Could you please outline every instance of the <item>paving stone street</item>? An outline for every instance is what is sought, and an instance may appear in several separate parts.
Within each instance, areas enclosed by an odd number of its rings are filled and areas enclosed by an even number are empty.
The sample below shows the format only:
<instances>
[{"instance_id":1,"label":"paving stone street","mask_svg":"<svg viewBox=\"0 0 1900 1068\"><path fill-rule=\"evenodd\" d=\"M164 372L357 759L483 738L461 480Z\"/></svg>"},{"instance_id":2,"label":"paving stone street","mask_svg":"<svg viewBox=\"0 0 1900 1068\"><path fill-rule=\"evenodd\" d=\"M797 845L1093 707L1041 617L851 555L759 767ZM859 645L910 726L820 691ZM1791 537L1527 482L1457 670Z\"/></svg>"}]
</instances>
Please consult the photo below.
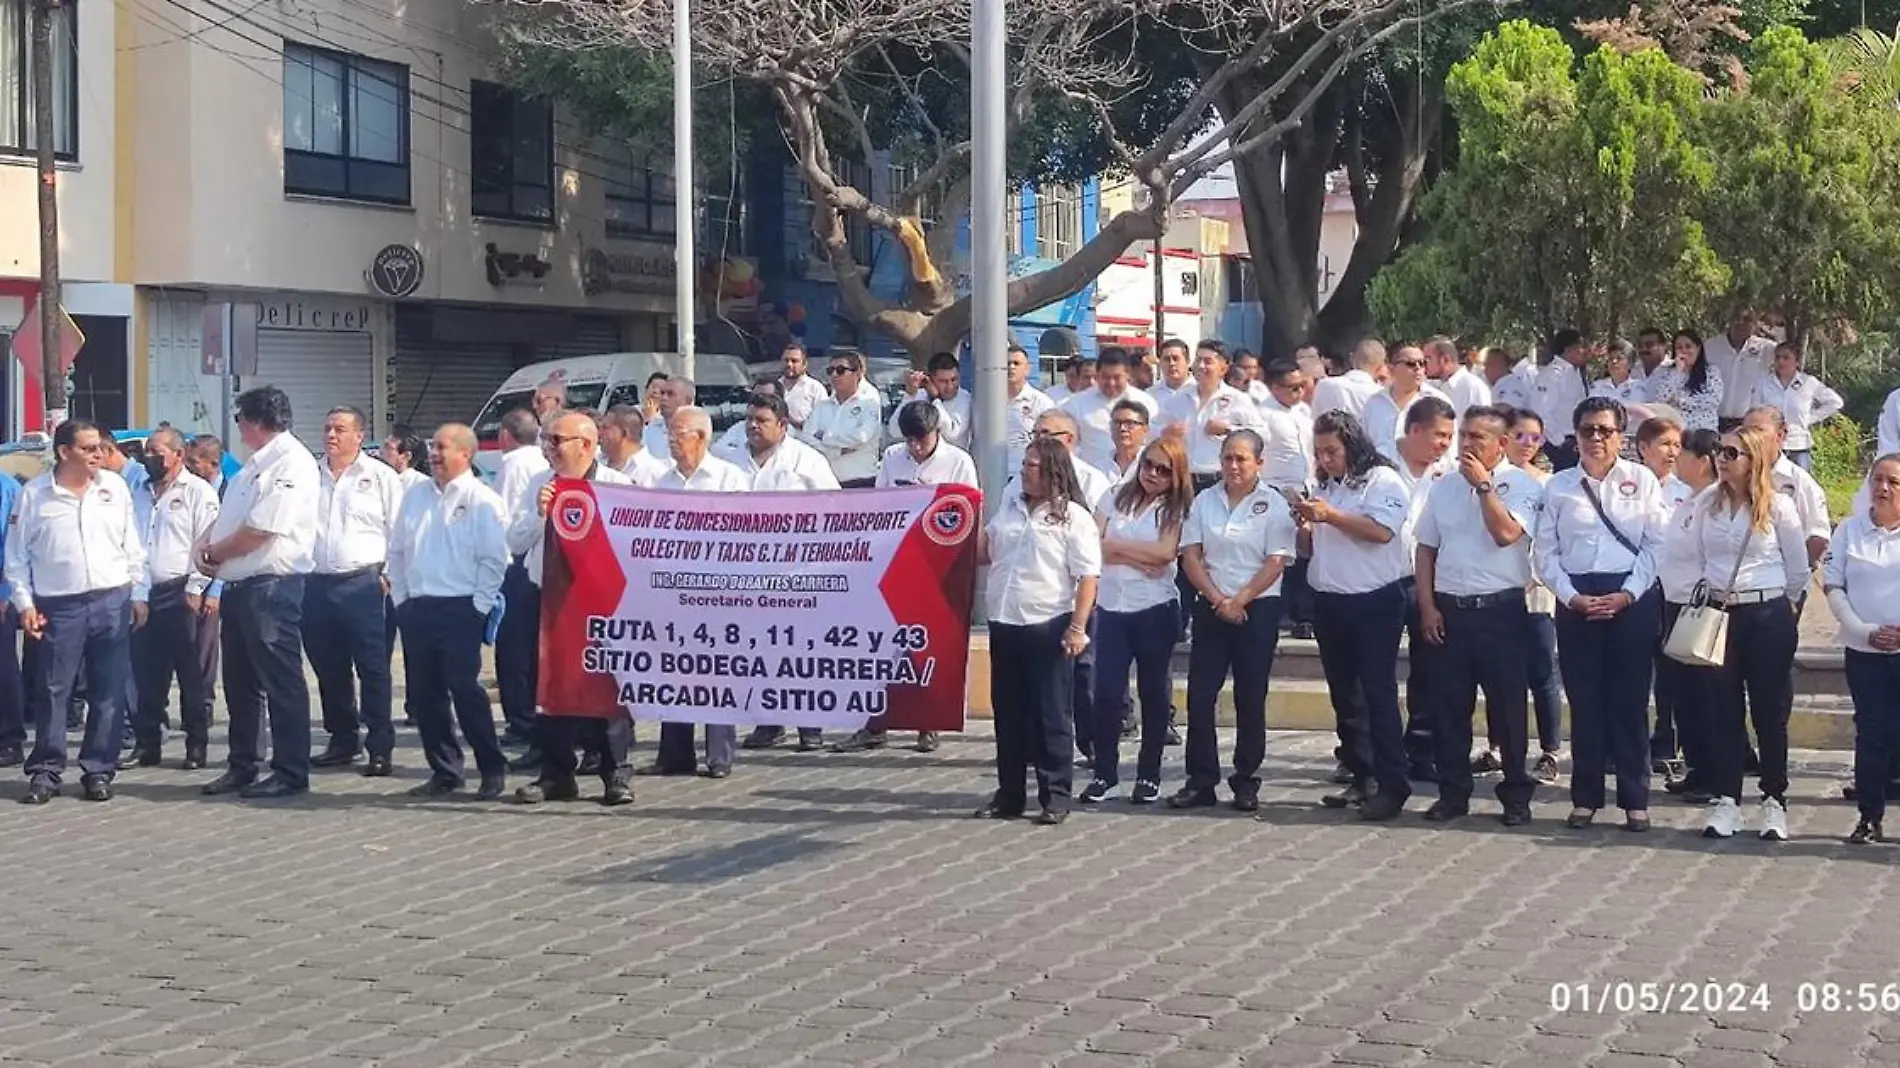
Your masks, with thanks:
<instances>
[{"instance_id":1,"label":"paving stone street","mask_svg":"<svg viewBox=\"0 0 1900 1068\"><path fill-rule=\"evenodd\" d=\"M1704 842L1694 810L1659 801L1654 833L1563 830L1564 799L1548 792L1532 828L1505 831L1484 814L1440 830L1412 816L1377 828L1318 808L1330 738L1275 734L1261 818L1108 805L1054 829L967 819L991 785L987 724L929 756L899 749L863 754L746 753L732 779L642 779L634 807L416 802L400 795L422 772L408 731L394 781L325 774L309 797L282 804L200 798L201 773L162 768L124 773L113 804L1 805L0 1063L95 1065L821 1065L1119 1066L1504 1064L1732 1068L1900 1063L1900 926L1891 921L1900 846L1841 846L1854 814L1836 795L1846 754L1801 754L1788 844Z\"/></svg>"}]
</instances>

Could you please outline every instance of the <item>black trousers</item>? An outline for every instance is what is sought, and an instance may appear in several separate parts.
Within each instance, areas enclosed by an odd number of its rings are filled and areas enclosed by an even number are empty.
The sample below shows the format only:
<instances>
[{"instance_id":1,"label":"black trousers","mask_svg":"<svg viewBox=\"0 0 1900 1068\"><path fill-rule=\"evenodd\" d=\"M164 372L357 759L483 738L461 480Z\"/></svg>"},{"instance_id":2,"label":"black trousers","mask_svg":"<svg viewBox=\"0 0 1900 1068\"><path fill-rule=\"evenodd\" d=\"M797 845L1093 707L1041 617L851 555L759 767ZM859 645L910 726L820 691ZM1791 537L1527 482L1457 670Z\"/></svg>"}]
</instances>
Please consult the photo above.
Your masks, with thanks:
<instances>
[{"instance_id":1,"label":"black trousers","mask_svg":"<svg viewBox=\"0 0 1900 1068\"><path fill-rule=\"evenodd\" d=\"M1714 721L1715 671L1684 664L1660 654L1662 645L1685 605L1665 601L1662 616L1663 621L1655 664L1656 725L1651 735L1651 756L1655 759L1674 759L1679 755L1688 768L1688 777L1693 785L1703 788L1717 758L1712 750L1712 726ZM1668 715L1667 727L1663 716L1665 707Z\"/></svg>"},{"instance_id":2,"label":"black trousers","mask_svg":"<svg viewBox=\"0 0 1900 1068\"><path fill-rule=\"evenodd\" d=\"M1855 740L1854 780L1857 806L1862 817L1877 822L1883 821L1896 759L1900 761L1900 655L1875 653L1849 649L1844 652L1846 678L1854 706Z\"/></svg>"},{"instance_id":3,"label":"black trousers","mask_svg":"<svg viewBox=\"0 0 1900 1068\"><path fill-rule=\"evenodd\" d=\"M1098 648L1094 706L1097 711L1092 769L1094 778L1110 784L1119 784L1121 711L1128 702L1127 681L1132 664L1141 711L1141 732L1136 779L1159 784L1173 689L1171 667L1178 634L1176 602L1171 601L1139 611L1126 613L1102 611L1095 613Z\"/></svg>"},{"instance_id":4,"label":"black trousers","mask_svg":"<svg viewBox=\"0 0 1900 1068\"><path fill-rule=\"evenodd\" d=\"M18 624L18 615L9 606L0 619L0 748L13 747L24 748L26 737L27 705L26 688L23 684L21 657L21 637Z\"/></svg>"},{"instance_id":5,"label":"black trousers","mask_svg":"<svg viewBox=\"0 0 1900 1068\"><path fill-rule=\"evenodd\" d=\"M1032 626L990 623L991 691L995 731L998 786L993 801L1000 810L1021 812L1027 808L1025 771L1034 767L1040 806L1055 811L1068 811L1073 789L1074 744L1072 710L1074 669L1060 646L1072 616L1068 614Z\"/></svg>"},{"instance_id":6,"label":"black trousers","mask_svg":"<svg viewBox=\"0 0 1900 1068\"><path fill-rule=\"evenodd\" d=\"M1396 581L1374 591L1346 594L1315 591L1315 632L1340 742L1340 758L1359 786L1368 786L1376 780L1379 790L1401 801L1411 796L1396 678L1397 649L1406 618L1405 594Z\"/></svg>"},{"instance_id":7,"label":"black trousers","mask_svg":"<svg viewBox=\"0 0 1900 1068\"><path fill-rule=\"evenodd\" d=\"M1072 712L1074 743L1078 750L1093 760L1097 740L1095 736L1096 707L1095 696L1098 652L1097 643L1097 619L1092 615L1087 627L1089 642L1080 657L1068 662L1072 668L1072 691L1070 707ZM1115 708L1117 725L1123 707L1119 704ZM1123 688L1119 691L1125 696L1126 670L1122 678Z\"/></svg>"},{"instance_id":8,"label":"black trousers","mask_svg":"<svg viewBox=\"0 0 1900 1068\"><path fill-rule=\"evenodd\" d=\"M1440 800L1459 809L1466 807L1475 787L1470 762L1477 694L1482 690L1486 704L1487 732L1503 764L1503 778L1495 789L1498 800L1507 807L1530 804L1536 785L1528 770L1529 724L1528 680L1529 618L1522 589L1503 594L1500 602L1482 607L1460 608L1456 598L1440 595L1435 600L1444 620L1444 644L1433 649L1441 715L1434 730Z\"/></svg>"},{"instance_id":9,"label":"black trousers","mask_svg":"<svg viewBox=\"0 0 1900 1068\"><path fill-rule=\"evenodd\" d=\"M1572 804L1592 811L1605 807L1606 760L1614 760L1617 778L1616 805L1627 810L1647 810L1649 793L1648 718L1653 645L1660 626L1660 593L1655 587L1610 620L1589 620L1560 603L1556 618L1561 672L1572 715ZM1628 576L1608 574L1570 576L1579 594L1604 597L1619 590Z\"/></svg>"},{"instance_id":10,"label":"black trousers","mask_svg":"<svg viewBox=\"0 0 1900 1068\"><path fill-rule=\"evenodd\" d=\"M627 783L632 773L631 754L633 739L632 720L622 713L608 718L542 715L536 722L544 755L539 781L545 789L563 789L573 784L578 771L577 749L600 755L600 778L608 786Z\"/></svg>"},{"instance_id":11,"label":"black trousers","mask_svg":"<svg viewBox=\"0 0 1900 1068\"><path fill-rule=\"evenodd\" d=\"M504 721L519 734L533 736L537 721L535 710L538 679L538 644L541 588L527 574L521 560L517 558L506 571L502 591L507 605L496 637L495 660L497 684Z\"/></svg>"},{"instance_id":12,"label":"black trousers","mask_svg":"<svg viewBox=\"0 0 1900 1068\"><path fill-rule=\"evenodd\" d=\"M1408 659L1408 671L1404 690L1406 711L1404 743L1409 768L1430 769L1435 762L1434 722L1439 718L1438 704L1440 689L1434 678L1439 648L1424 640L1417 599L1419 594L1414 578L1406 578L1400 582L1405 596L1406 614L1405 629Z\"/></svg>"},{"instance_id":13,"label":"black trousers","mask_svg":"<svg viewBox=\"0 0 1900 1068\"><path fill-rule=\"evenodd\" d=\"M1797 621L1789 601L1782 596L1764 602L1729 606L1728 638L1723 667L1712 670L1713 705L1712 742L1715 759L1706 785L1718 796L1741 799L1749 723L1753 726L1760 761L1759 782L1762 797L1784 801L1788 783L1788 729L1793 661L1798 643Z\"/></svg>"},{"instance_id":14,"label":"black trousers","mask_svg":"<svg viewBox=\"0 0 1900 1068\"><path fill-rule=\"evenodd\" d=\"M1191 790L1212 790L1221 777L1216 730L1216 708L1221 688L1232 674L1237 731L1229 787L1236 796L1258 796L1266 744L1266 709L1270 674L1278 639L1282 600L1274 596L1258 598L1248 606L1245 622L1238 624L1223 621L1204 599L1196 600L1194 625L1195 640L1190 651L1188 690L1188 730L1185 749L1186 787Z\"/></svg>"},{"instance_id":15,"label":"black trousers","mask_svg":"<svg viewBox=\"0 0 1900 1068\"><path fill-rule=\"evenodd\" d=\"M404 649L406 686L427 762L435 778L460 784L465 778L464 756L455 734L458 723L484 779L505 776L506 766L487 693L480 683L481 652L487 617L468 597L419 597L406 600L399 608Z\"/></svg>"},{"instance_id":16,"label":"black trousers","mask_svg":"<svg viewBox=\"0 0 1900 1068\"><path fill-rule=\"evenodd\" d=\"M373 757L389 757L393 751L391 663L385 595L379 570L365 570L346 575L313 574L306 578L303 635L306 655L317 679L322 721L331 749L354 752L364 748ZM357 689L360 682L361 700L359 707Z\"/></svg>"},{"instance_id":17,"label":"black trousers","mask_svg":"<svg viewBox=\"0 0 1900 1068\"><path fill-rule=\"evenodd\" d=\"M1555 753L1561 749L1563 700L1554 616L1532 613L1527 621L1530 633L1527 676L1540 747L1545 753Z\"/></svg>"},{"instance_id":18,"label":"black trousers","mask_svg":"<svg viewBox=\"0 0 1900 1068\"><path fill-rule=\"evenodd\" d=\"M694 744L695 724L666 722L661 724L656 763L665 768L678 771L691 770L697 766ZM731 725L708 724L704 726L706 763L708 768L730 768L734 762L737 744L736 728Z\"/></svg>"},{"instance_id":19,"label":"black trousers","mask_svg":"<svg viewBox=\"0 0 1900 1068\"><path fill-rule=\"evenodd\" d=\"M310 765L311 722L308 687L304 675L301 633L305 575L254 577L225 585L221 608L224 618L221 635L224 686L230 725L228 770L244 779L255 778L262 755L263 726L268 715L271 771L282 783L299 788L307 787Z\"/></svg>"},{"instance_id":20,"label":"black trousers","mask_svg":"<svg viewBox=\"0 0 1900 1068\"><path fill-rule=\"evenodd\" d=\"M84 776L110 779L115 775L126 713L124 698L130 673L130 587L39 599L36 606L45 618L44 635L35 659L35 675L30 684L45 696L36 701L35 743L24 768L29 779L59 785L68 763L66 732L67 708L75 682L83 673L88 679L90 695L78 762Z\"/></svg>"},{"instance_id":21,"label":"black trousers","mask_svg":"<svg viewBox=\"0 0 1900 1068\"><path fill-rule=\"evenodd\" d=\"M1310 558L1302 557L1291 562L1286 569L1283 582L1284 617L1294 625L1311 625L1313 618L1313 592L1308 577Z\"/></svg>"},{"instance_id":22,"label":"black trousers","mask_svg":"<svg viewBox=\"0 0 1900 1068\"><path fill-rule=\"evenodd\" d=\"M176 677L180 699L180 717L188 749L203 749L209 742L209 702L206 696L208 681L200 654L199 630L204 618L190 609L186 599L186 578L152 586L149 596L147 624L131 637L132 667L138 694L133 713L133 731L139 748L156 751L162 744L164 723L172 681Z\"/></svg>"},{"instance_id":23,"label":"black trousers","mask_svg":"<svg viewBox=\"0 0 1900 1068\"><path fill-rule=\"evenodd\" d=\"M203 680L204 720L208 726L215 721L214 709L217 681L220 676L220 653L222 622L222 589L219 599L214 600L207 590L206 601L217 606L214 610L202 612L197 619L195 634L195 645L201 676Z\"/></svg>"}]
</instances>

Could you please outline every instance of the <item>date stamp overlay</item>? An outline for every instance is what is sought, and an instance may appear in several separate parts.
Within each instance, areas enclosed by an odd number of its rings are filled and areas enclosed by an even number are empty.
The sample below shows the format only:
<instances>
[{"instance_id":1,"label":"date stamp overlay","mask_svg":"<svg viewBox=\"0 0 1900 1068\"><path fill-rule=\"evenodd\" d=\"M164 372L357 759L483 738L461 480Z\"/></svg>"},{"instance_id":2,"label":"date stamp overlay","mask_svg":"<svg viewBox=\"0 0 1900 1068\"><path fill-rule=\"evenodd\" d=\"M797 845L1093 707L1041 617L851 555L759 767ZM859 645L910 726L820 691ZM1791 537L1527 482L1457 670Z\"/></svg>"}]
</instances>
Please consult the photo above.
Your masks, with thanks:
<instances>
[{"instance_id":1,"label":"date stamp overlay","mask_svg":"<svg viewBox=\"0 0 1900 1068\"><path fill-rule=\"evenodd\" d=\"M1548 1005L1553 1012L1568 1014L1621 1015L1652 1014L1731 1015L1761 1013L1792 1004L1798 1014L1892 1014L1900 1012L1900 983L1806 981L1777 986L1766 982L1723 981L1709 979L1698 981L1641 981L1559 982L1550 984Z\"/></svg>"}]
</instances>

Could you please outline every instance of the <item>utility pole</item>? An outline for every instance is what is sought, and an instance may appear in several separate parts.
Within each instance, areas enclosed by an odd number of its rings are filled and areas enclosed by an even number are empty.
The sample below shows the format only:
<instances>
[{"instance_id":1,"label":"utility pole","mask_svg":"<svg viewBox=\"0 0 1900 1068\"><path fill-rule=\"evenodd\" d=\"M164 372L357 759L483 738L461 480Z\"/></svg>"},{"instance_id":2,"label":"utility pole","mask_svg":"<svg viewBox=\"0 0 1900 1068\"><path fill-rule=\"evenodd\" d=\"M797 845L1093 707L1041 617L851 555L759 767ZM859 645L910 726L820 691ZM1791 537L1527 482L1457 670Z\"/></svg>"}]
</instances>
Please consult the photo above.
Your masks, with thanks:
<instances>
[{"instance_id":1,"label":"utility pole","mask_svg":"<svg viewBox=\"0 0 1900 1068\"><path fill-rule=\"evenodd\" d=\"M68 400L60 354L61 302L53 72L54 58L54 14L64 0L29 0L32 21L31 84L38 195L40 278L38 305L41 348L44 430L50 435L66 417Z\"/></svg>"},{"instance_id":2,"label":"utility pole","mask_svg":"<svg viewBox=\"0 0 1900 1068\"><path fill-rule=\"evenodd\" d=\"M1007 349L1008 337L1006 218L1007 171L1005 130L1006 60L1005 0L974 0L972 7L972 204L971 208L973 317L971 343L975 366L976 454L986 517L1000 505L1009 475L1007 456Z\"/></svg>"},{"instance_id":3,"label":"utility pole","mask_svg":"<svg viewBox=\"0 0 1900 1068\"><path fill-rule=\"evenodd\" d=\"M696 378L695 319L695 254L696 188L693 165L693 107L690 22L690 0L673 0L673 117L675 196L675 247L676 269L675 311L678 350L682 358L683 373L688 379ZM720 294L716 291L713 296L716 303Z\"/></svg>"},{"instance_id":4,"label":"utility pole","mask_svg":"<svg viewBox=\"0 0 1900 1068\"><path fill-rule=\"evenodd\" d=\"M1153 340L1152 351L1158 361L1160 346L1166 338L1164 308L1166 301L1165 271L1163 253L1163 238L1157 237L1153 244L1152 283Z\"/></svg>"}]
</instances>

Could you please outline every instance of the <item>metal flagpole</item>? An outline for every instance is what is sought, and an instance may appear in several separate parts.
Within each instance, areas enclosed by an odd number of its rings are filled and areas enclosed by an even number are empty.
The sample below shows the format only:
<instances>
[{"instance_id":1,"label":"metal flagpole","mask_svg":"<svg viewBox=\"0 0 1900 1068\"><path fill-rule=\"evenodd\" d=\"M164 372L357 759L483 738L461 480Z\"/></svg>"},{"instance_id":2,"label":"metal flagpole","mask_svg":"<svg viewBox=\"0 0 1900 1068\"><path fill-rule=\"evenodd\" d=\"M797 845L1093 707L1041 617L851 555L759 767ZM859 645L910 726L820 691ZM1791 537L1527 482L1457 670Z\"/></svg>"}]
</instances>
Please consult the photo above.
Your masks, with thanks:
<instances>
[{"instance_id":1,"label":"metal flagpole","mask_svg":"<svg viewBox=\"0 0 1900 1068\"><path fill-rule=\"evenodd\" d=\"M675 217L676 305L677 342L685 377L695 378L695 228L696 205L692 140L692 78L689 0L674 0L673 48Z\"/></svg>"},{"instance_id":2,"label":"metal flagpole","mask_svg":"<svg viewBox=\"0 0 1900 1068\"><path fill-rule=\"evenodd\" d=\"M971 224L973 309L972 347L976 370L977 458L987 514L993 514L1008 478L1006 422L1008 317L1007 296L1005 114L1005 0L974 0L972 32L972 101L973 159Z\"/></svg>"}]
</instances>

